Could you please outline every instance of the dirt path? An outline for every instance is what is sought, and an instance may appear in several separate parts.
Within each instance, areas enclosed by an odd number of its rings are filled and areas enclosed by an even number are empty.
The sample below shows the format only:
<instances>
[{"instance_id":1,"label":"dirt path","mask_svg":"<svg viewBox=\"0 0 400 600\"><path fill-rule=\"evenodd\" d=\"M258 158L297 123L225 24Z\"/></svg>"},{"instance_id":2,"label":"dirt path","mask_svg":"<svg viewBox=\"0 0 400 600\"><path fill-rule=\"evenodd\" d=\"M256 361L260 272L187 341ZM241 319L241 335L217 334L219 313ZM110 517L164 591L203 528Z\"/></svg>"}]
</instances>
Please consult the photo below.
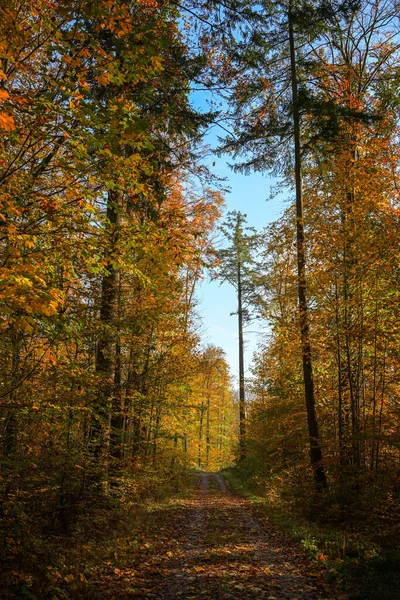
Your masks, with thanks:
<instances>
[{"instance_id":1,"label":"dirt path","mask_svg":"<svg viewBox=\"0 0 400 600\"><path fill-rule=\"evenodd\" d=\"M268 521L259 509L248 500L238 496L229 489L221 475L204 473L200 475L195 497L181 506L157 516L156 532L152 543L127 569L117 569L113 576L102 581L102 598L130 599L185 600L206 599L211 600L246 599L285 600L328 600L342 598L324 583L321 573L309 562L297 545L292 542L275 526Z\"/></svg>"}]
</instances>

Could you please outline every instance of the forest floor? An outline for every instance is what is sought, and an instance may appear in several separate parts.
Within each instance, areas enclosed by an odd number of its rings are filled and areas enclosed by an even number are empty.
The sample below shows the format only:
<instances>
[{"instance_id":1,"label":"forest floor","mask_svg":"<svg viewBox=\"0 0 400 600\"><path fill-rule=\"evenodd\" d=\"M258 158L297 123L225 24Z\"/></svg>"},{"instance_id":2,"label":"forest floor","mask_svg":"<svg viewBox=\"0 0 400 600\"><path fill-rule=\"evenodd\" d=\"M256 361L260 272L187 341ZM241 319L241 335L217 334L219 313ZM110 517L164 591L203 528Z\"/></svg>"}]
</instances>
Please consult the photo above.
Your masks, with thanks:
<instances>
[{"instance_id":1,"label":"forest floor","mask_svg":"<svg viewBox=\"0 0 400 600\"><path fill-rule=\"evenodd\" d=\"M150 513L146 525L146 534L141 543L133 547L126 539L118 553L108 565L104 564L90 582L91 594L87 588L84 596L96 599L119 600L137 599L182 600L202 599L207 600L251 599L280 600L344 600L349 597L338 592L325 582L323 572L308 560L302 549L266 518L262 511L249 500L232 492L222 475L215 473L199 473L194 496L169 507L161 506Z\"/></svg>"}]
</instances>

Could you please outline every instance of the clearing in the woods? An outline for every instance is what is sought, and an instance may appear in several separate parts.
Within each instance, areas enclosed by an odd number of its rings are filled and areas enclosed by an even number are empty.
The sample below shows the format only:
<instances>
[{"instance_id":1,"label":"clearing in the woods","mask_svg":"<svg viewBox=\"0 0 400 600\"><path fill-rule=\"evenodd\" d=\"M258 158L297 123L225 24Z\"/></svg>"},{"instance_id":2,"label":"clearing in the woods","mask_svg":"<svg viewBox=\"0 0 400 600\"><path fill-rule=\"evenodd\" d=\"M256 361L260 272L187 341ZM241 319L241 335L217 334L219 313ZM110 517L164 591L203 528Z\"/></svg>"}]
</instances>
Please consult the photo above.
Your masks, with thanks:
<instances>
[{"instance_id":1,"label":"clearing in the woods","mask_svg":"<svg viewBox=\"0 0 400 600\"><path fill-rule=\"evenodd\" d=\"M194 496L173 508L156 510L150 514L147 525L150 543L145 543L130 553L125 553L120 568L111 572L106 569L97 581L97 598L120 600L131 598L149 598L167 600L215 599L326 600L345 598L325 582L323 575L306 557L300 548L266 518L261 509L248 500L232 492L221 475L216 473L200 473Z\"/></svg>"}]
</instances>

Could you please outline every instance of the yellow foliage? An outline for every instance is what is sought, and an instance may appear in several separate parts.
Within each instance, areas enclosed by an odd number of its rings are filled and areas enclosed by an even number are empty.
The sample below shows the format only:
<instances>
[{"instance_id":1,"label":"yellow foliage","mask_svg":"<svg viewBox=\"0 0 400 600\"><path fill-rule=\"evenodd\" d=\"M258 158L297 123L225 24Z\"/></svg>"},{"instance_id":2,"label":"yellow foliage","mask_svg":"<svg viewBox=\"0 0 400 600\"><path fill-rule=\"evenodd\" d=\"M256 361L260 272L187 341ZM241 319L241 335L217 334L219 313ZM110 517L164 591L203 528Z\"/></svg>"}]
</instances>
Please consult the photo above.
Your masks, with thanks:
<instances>
[{"instance_id":1,"label":"yellow foliage","mask_svg":"<svg viewBox=\"0 0 400 600\"><path fill-rule=\"evenodd\" d=\"M4 129L6 131L11 131L15 129L15 124L14 119L12 116L5 113L0 113L0 128Z\"/></svg>"}]
</instances>

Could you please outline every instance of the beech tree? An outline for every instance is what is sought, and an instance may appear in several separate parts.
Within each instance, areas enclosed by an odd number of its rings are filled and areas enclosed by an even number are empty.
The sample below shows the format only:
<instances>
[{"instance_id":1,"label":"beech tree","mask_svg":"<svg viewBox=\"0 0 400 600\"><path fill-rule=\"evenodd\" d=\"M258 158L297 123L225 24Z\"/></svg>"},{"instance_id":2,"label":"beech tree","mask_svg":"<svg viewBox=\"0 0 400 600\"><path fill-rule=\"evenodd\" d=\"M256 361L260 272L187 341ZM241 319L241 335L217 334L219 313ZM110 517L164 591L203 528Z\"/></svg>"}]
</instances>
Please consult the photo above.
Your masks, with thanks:
<instances>
[{"instance_id":1,"label":"beech tree","mask_svg":"<svg viewBox=\"0 0 400 600\"><path fill-rule=\"evenodd\" d=\"M197 337L194 313L193 279L198 280L210 247L210 236L222 202L203 167L197 167L197 142L210 117L192 109L189 99L190 80L202 69L202 57L186 47L178 22L178 10L166 4L105 2L102 7L68 1L55 4L29 2L1 10L1 149L1 307L3 337L0 345L3 452L6 496L13 493L18 472L18 490L46 489L65 530L70 526L71 506L86 494L110 490L110 475L121 483L133 463L139 469L144 457L152 456L156 465L173 385L183 384L196 367ZM202 179L201 193L193 192L190 176ZM43 457L33 477L28 476L36 455Z\"/></svg>"}]
</instances>

